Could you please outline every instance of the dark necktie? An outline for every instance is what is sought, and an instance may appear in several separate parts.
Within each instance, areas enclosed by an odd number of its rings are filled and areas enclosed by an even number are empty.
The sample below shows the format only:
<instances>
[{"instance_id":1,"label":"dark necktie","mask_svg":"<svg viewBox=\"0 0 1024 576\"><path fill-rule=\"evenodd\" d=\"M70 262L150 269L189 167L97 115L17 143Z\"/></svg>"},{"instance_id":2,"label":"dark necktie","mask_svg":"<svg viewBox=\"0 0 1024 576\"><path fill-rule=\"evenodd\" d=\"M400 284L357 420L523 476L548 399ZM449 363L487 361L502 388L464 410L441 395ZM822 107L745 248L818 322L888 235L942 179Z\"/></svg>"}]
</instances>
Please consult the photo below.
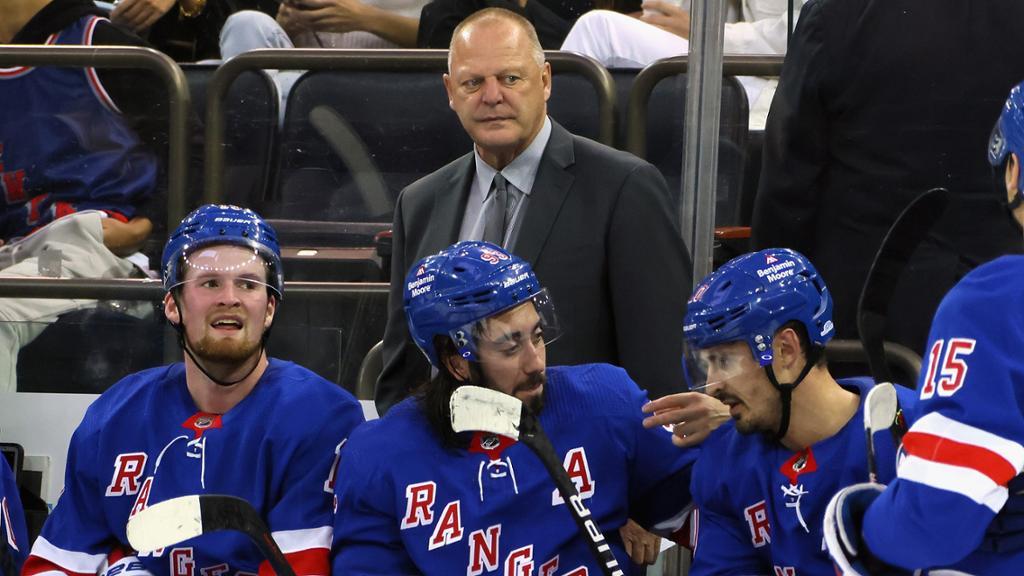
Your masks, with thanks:
<instances>
[{"instance_id":1,"label":"dark necktie","mask_svg":"<svg viewBox=\"0 0 1024 576\"><path fill-rule=\"evenodd\" d=\"M508 201L508 195L506 181L503 175L499 172L494 176L493 183L494 190L491 202L487 207L485 225L482 240L492 243L502 247L506 229L506 209Z\"/></svg>"}]
</instances>

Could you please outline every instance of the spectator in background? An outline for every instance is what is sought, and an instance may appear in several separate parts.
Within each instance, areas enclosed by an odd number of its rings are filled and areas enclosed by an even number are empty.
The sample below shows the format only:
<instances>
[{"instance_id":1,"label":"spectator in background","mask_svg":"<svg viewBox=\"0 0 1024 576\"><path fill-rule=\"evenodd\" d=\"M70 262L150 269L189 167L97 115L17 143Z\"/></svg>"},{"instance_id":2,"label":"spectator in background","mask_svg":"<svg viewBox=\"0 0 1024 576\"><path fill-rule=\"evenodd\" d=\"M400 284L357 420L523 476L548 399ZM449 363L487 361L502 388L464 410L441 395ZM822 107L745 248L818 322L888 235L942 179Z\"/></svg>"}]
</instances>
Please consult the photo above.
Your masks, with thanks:
<instances>
[{"instance_id":1,"label":"spectator in background","mask_svg":"<svg viewBox=\"0 0 1024 576\"><path fill-rule=\"evenodd\" d=\"M681 4L668 0L646 0L643 4L643 13L637 16L602 10L594 10L583 15L570 30L560 49L593 57L607 67L624 68L642 68L657 60L687 54L689 47L690 18L688 0ZM727 19L732 20L738 15L743 21L725 23L724 32L724 54L754 54L785 55L789 22L787 0L728 0ZM776 83L763 78L741 77L740 80L747 92L752 114L758 107L759 97L764 94L761 128ZM806 0L794 0L794 20L799 14L800 8Z\"/></svg>"},{"instance_id":2,"label":"spectator in background","mask_svg":"<svg viewBox=\"0 0 1024 576\"><path fill-rule=\"evenodd\" d=\"M189 62L220 58L220 37L221 31L230 15L243 10L257 10L272 16L276 15L281 0L119 0L109 16L113 22L146 37L153 46L173 57L176 61Z\"/></svg>"},{"instance_id":3,"label":"spectator in background","mask_svg":"<svg viewBox=\"0 0 1024 576\"><path fill-rule=\"evenodd\" d=\"M419 47L444 49L449 46L455 29L463 20L475 12L487 8L503 8L521 15L533 25L542 48L554 50L559 48L577 19L592 9L614 9L626 12L639 10L639 0L432 0L423 9L417 40Z\"/></svg>"},{"instance_id":4,"label":"spectator in background","mask_svg":"<svg viewBox=\"0 0 1024 576\"><path fill-rule=\"evenodd\" d=\"M603 361L620 365L654 398L683 389L680 327L690 280L690 267L663 177L653 166L633 156L573 135L546 116L546 102L551 90L551 73L531 24L521 16L503 9L486 9L462 22L451 42L449 73L443 77L450 105L475 143L475 150L409 186L401 193L395 208L390 304L383 349L384 368L375 393L380 414L429 379L429 365L410 339L402 305L403 280L413 262L461 239L485 239L504 246L530 263L560 306L564 339L547 350L553 364L574 364Z\"/></svg>"},{"instance_id":5,"label":"spectator in background","mask_svg":"<svg viewBox=\"0 0 1024 576\"><path fill-rule=\"evenodd\" d=\"M804 6L768 117L760 182L753 217L753 241L757 248L788 246L809 256L834 294L837 337L856 338L856 310L863 281L886 230L910 200L926 189L941 186L951 190L950 207L914 255L892 298L886 337L923 355L929 322L945 292L970 269L1003 253L1020 251L1020 239L992 192L991 174L984 153L991 125L1010 88L1024 76L1024 44L1017 40L1019 22L1024 21L1024 4L1018 0L967 2L960 0L815 0Z\"/></svg>"},{"instance_id":6,"label":"spectator in background","mask_svg":"<svg viewBox=\"0 0 1024 576\"><path fill-rule=\"evenodd\" d=\"M294 0L282 4L276 19L298 47L360 48L415 48L420 12L426 0Z\"/></svg>"},{"instance_id":7,"label":"spectator in background","mask_svg":"<svg viewBox=\"0 0 1024 576\"><path fill-rule=\"evenodd\" d=\"M104 72L89 68L22 67L4 70L0 77L0 170L3 174L4 203L0 208L0 276L30 277L42 274L76 278L120 278L132 276L148 266L148 260L138 252L152 229L148 206L157 186L158 159L131 126L148 124L132 121L147 116L159 119L161 103L168 100L152 75ZM142 45L141 41L98 16L99 10L88 0L8 0L0 27L0 43L76 45ZM16 362L19 348L36 337L46 324L65 312L93 305L93 301L49 299L0 299L0 390L14 390L16 379Z\"/></svg>"},{"instance_id":8,"label":"spectator in background","mask_svg":"<svg viewBox=\"0 0 1024 576\"><path fill-rule=\"evenodd\" d=\"M229 17L221 33L221 55L227 59L245 51L262 48L411 48L415 47L420 11L426 0L292 0L281 4L275 19L259 11L243 10Z\"/></svg>"}]
</instances>

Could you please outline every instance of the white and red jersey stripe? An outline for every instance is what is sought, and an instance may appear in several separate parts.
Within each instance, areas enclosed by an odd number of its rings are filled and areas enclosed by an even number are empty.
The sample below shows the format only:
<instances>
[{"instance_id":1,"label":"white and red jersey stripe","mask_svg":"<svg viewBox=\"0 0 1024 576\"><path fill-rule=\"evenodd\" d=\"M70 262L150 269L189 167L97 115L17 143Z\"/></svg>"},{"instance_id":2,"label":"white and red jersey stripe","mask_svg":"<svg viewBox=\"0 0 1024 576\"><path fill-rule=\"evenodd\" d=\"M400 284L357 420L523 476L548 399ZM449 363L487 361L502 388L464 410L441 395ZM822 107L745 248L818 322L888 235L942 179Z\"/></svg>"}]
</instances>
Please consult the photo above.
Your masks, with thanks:
<instances>
[{"instance_id":1,"label":"white and red jersey stripe","mask_svg":"<svg viewBox=\"0 0 1024 576\"><path fill-rule=\"evenodd\" d=\"M274 531L271 535L298 576L326 576L330 571L329 555L333 530L330 525L317 528L281 531ZM259 576L273 576L274 572L267 561L260 564Z\"/></svg>"},{"instance_id":2,"label":"white and red jersey stripe","mask_svg":"<svg viewBox=\"0 0 1024 576\"><path fill-rule=\"evenodd\" d=\"M1007 483L1024 469L1024 446L1017 442L1003 438L995 434L954 420L940 413L932 412L918 420L904 438L906 457L898 466L898 477L940 489L959 493L997 513L1008 499Z\"/></svg>"},{"instance_id":3,"label":"white and red jersey stripe","mask_svg":"<svg viewBox=\"0 0 1024 576\"><path fill-rule=\"evenodd\" d=\"M107 558L107 554L92 554L67 550L54 545L40 535L33 544L31 553L23 568L22 576L49 576L53 575L94 576Z\"/></svg>"}]
</instances>

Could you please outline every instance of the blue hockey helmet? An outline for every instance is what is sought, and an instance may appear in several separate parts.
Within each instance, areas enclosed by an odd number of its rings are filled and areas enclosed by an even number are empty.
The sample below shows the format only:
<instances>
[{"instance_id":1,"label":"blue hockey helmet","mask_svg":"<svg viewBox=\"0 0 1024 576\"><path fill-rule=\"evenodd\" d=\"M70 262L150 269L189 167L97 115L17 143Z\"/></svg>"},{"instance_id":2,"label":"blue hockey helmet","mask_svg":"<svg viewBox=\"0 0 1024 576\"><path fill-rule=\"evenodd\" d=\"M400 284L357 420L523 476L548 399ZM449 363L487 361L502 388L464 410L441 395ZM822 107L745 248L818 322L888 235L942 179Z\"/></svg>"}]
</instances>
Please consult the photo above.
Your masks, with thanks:
<instances>
[{"instance_id":1,"label":"blue hockey helmet","mask_svg":"<svg viewBox=\"0 0 1024 576\"><path fill-rule=\"evenodd\" d=\"M696 288L688 303L684 326L684 337L689 345L699 349L735 341L747 342L755 359L763 366L769 366L773 361L772 341L776 332L787 322L798 321L805 325L810 342L822 346L833 337L832 300L825 283L808 259L798 252L789 249L773 248L736 257L707 276Z\"/></svg>"},{"instance_id":2,"label":"blue hockey helmet","mask_svg":"<svg viewBox=\"0 0 1024 576\"><path fill-rule=\"evenodd\" d=\"M406 278L404 290L404 305L411 337L435 368L443 368L433 341L439 335L450 338L455 344L460 355L468 360L477 361L474 329L479 322L528 301L533 301L543 324L545 343L557 337L558 328L551 302L527 262L495 245L479 241L462 241L432 256L425 257L412 266Z\"/></svg>"},{"instance_id":3,"label":"blue hockey helmet","mask_svg":"<svg viewBox=\"0 0 1024 576\"><path fill-rule=\"evenodd\" d=\"M234 245L253 249L255 254L263 259L267 267L267 286L276 293L278 300L283 299L283 269L279 247L275 231L262 217L252 210L235 206L207 204L198 208L185 217L179 226L170 236L165 246L161 260L162 279L165 289L170 291L182 282L182 264L187 256L201 247L215 245Z\"/></svg>"},{"instance_id":4,"label":"blue hockey helmet","mask_svg":"<svg viewBox=\"0 0 1024 576\"><path fill-rule=\"evenodd\" d=\"M1016 154L1019 160L1024 161L1024 82L1012 88L993 129L989 142L988 157L990 164L994 167L999 167L1004 163L1010 153ZM1011 202L1012 208L1022 203L1022 186L1024 182L1018 181L1018 187ZM996 177L1001 180L1003 175L997 173Z\"/></svg>"}]
</instances>

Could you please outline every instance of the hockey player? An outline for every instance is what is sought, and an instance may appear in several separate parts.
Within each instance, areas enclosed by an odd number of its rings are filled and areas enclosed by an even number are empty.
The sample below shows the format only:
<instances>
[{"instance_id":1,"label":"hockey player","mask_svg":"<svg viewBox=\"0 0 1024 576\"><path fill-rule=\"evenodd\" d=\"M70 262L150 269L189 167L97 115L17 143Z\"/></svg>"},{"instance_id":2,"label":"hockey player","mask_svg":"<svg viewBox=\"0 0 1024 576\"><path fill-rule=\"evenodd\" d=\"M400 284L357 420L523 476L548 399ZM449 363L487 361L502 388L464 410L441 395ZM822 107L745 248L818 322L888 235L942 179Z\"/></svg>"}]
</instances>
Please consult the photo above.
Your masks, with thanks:
<instances>
[{"instance_id":1,"label":"hockey player","mask_svg":"<svg viewBox=\"0 0 1024 576\"><path fill-rule=\"evenodd\" d=\"M933 319L927 350L927 366L920 374L915 422L905 437L896 479L888 487L857 483L835 494L825 528L837 534L828 544L839 574L895 574L894 566L910 570L952 566L961 573L992 575L1020 575L1024 569L1024 545L1021 541L1024 479L1024 367L1021 357L1024 335L1024 256L1003 256L970 272L945 296ZM999 178L999 190L1017 224L1024 224L1021 163L1024 158L1024 83L1012 89L992 134L988 157Z\"/></svg>"},{"instance_id":2,"label":"hockey player","mask_svg":"<svg viewBox=\"0 0 1024 576\"><path fill-rule=\"evenodd\" d=\"M15 478L7 462L6 458L0 457L0 576L15 576L19 574L28 552L29 544L24 515Z\"/></svg>"},{"instance_id":3,"label":"hockey player","mask_svg":"<svg viewBox=\"0 0 1024 576\"><path fill-rule=\"evenodd\" d=\"M602 364L547 368L545 347L559 334L553 306L527 262L491 244L468 240L412 265L404 287L405 310L412 338L438 372L425 391L398 404L383 417L356 431L342 451L337 478L337 511L332 553L334 574L389 575L418 573L431 575L478 574L594 575L600 572L552 480L529 447L486 434L454 434L450 421L449 400L454 389L464 384L482 385L516 397L533 409L620 563L625 564L626 553L616 531L630 517L646 528L680 522L690 497L686 488L696 451L673 446L671 433L661 427L643 428L641 408L646 396L622 369Z\"/></svg>"},{"instance_id":4,"label":"hockey player","mask_svg":"<svg viewBox=\"0 0 1024 576\"><path fill-rule=\"evenodd\" d=\"M149 505L177 496L217 492L242 497L257 509L298 575L327 574L333 500L333 468L338 448L363 418L361 407L351 395L300 366L268 357L263 347L283 294L283 273L275 231L253 211L232 206L205 205L192 212L171 235L163 251L164 313L178 335L185 354L184 362L140 372L122 379L92 404L72 438L68 455L64 491L35 544L22 574L29 576L43 573L94 574L98 571L211 576L269 571L256 548L241 533L212 533L151 555L133 556L126 539L126 520Z\"/></svg>"},{"instance_id":5,"label":"hockey player","mask_svg":"<svg viewBox=\"0 0 1024 576\"><path fill-rule=\"evenodd\" d=\"M868 378L833 379L823 358L824 346L833 335L832 302L828 289L808 259L789 249L770 249L734 258L697 285L688 307L684 328L687 370L693 388L703 387L730 408L731 421L715 430L701 446L701 455L694 467L691 490L697 509L695 553L691 574L828 574L833 568L822 548L821 521L829 498L839 487L867 478L866 444L863 429L863 399L874 383ZM895 447L889 435L878 435L876 445L881 478L894 476ZM908 391L899 393L901 402L911 399Z\"/></svg>"}]
</instances>

